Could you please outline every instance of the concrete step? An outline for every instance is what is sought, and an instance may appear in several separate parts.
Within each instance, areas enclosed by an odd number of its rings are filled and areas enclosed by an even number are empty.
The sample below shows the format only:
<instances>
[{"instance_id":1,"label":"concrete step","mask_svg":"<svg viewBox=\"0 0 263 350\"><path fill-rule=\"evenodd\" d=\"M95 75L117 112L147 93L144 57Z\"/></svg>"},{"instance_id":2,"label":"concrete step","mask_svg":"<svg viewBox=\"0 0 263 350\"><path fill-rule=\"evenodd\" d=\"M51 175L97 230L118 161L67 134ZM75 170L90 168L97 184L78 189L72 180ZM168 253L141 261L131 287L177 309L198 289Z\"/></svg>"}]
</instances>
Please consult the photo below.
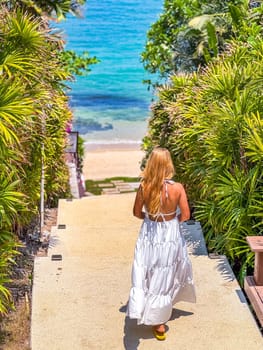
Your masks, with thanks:
<instances>
[{"instance_id":1,"label":"concrete step","mask_svg":"<svg viewBox=\"0 0 263 350\"><path fill-rule=\"evenodd\" d=\"M118 188L119 192L121 193L134 192L134 189L130 187L124 187L122 188Z\"/></svg>"},{"instance_id":2,"label":"concrete step","mask_svg":"<svg viewBox=\"0 0 263 350\"><path fill-rule=\"evenodd\" d=\"M113 189L106 188L102 190L102 194L118 194L121 192L116 188L111 188Z\"/></svg>"},{"instance_id":3,"label":"concrete step","mask_svg":"<svg viewBox=\"0 0 263 350\"><path fill-rule=\"evenodd\" d=\"M99 182L98 187L103 188L110 188L114 187L114 184L110 183L100 183Z\"/></svg>"},{"instance_id":4,"label":"concrete step","mask_svg":"<svg viewBox=\"0 0 263 350\"><path fill-rule=\"evenodd\" d=\"M263 346L262 336L252 315L242 292L225 257L220 256L216 259L210 259L207 253L200 224L183 225L184 233L193 267L197 298L197 304L181 303L176 304L170 321L166 323L169 329L166 341L161 343L154 338L150 327L137 325L136 320L131 320L125 317L125 310L130 288L130 278L135 244L137 239L141 221L133 217L132 212L135 193L86 197L72 201L60 200L57 225L65 225L64 229L58 229L52 231L53 240L47 256L35 258L33 286L31 334L31 350L86 350L90 349L99 350L161 350L179 349L184 350L244 350L261 350ZM61 255L61 260L51 260L52 255Z\"/></svg>"}]
</instances>

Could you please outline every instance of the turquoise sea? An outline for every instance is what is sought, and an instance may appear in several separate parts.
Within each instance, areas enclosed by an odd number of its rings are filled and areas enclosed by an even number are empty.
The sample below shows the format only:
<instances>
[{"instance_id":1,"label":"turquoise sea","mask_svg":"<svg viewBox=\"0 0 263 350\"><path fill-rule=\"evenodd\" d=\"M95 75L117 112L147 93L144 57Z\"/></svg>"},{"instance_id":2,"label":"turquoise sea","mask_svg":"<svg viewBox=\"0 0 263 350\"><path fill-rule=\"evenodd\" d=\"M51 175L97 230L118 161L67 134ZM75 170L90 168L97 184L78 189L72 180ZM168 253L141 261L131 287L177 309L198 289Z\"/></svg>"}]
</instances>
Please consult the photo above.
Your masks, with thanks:
<instances>
[{"instance_id":1,"label":"turquoise sea","mask_svg":"<svg viewBox=\"0 0 263 350\"><path fill-rule=\"evenodd\" d=\"M148 118L150 114L150 105L153 98L152 92L148 91L147 85L142 83L143 80L151 78L145 71L140 60L140 55L144 48L146 40L146 33L150 27L158 18L162 10L163 0L124 0L120 1L112 0L88 0L82 11L83 18L70 17L65 21L55 26L63 29L63 35L67 42L66 49L73 49L79 53L87 50L91 56L95 56L102 62L91 66L91 73L83 77L77 77L75 82L70 85L71 89L69 93L74 116L73 130L79 131L87 143L115 143L122 142L139 143L146 132Z\"/></svg>"}]
</instances>

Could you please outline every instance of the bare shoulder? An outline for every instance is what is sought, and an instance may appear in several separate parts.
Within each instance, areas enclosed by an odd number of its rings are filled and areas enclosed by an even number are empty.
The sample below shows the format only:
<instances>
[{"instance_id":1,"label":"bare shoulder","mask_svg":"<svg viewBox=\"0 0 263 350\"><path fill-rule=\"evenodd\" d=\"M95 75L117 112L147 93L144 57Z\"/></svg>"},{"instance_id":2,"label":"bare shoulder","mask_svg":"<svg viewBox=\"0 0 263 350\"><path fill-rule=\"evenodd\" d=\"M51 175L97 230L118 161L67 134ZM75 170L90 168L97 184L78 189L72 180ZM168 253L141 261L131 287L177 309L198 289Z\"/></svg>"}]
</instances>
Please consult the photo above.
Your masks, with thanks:
<instances>
[{"instance_id":1,"label":"bare shoulder","mask_svg":"<svg viewBox=\"0 0 263 350\"><path fill-rule=\"evenodd\" d=\"M184 190L184 188L182 184L178 182L176 182L172 180L168 180L167 182L170 186L172 188L175 190L179 190L180 191Z\"/></svg>"},{"instance_id":2,"label":"bare shoulder","mask_svg":"<svg viewBox=\"0 0 263 350\"><path fill-rule=\"evenodd\" d=\"M180 183L179 182L175 182L174 184L176 188L183 190L184 190L184 186Z\"/></svg>"}]
</instances>

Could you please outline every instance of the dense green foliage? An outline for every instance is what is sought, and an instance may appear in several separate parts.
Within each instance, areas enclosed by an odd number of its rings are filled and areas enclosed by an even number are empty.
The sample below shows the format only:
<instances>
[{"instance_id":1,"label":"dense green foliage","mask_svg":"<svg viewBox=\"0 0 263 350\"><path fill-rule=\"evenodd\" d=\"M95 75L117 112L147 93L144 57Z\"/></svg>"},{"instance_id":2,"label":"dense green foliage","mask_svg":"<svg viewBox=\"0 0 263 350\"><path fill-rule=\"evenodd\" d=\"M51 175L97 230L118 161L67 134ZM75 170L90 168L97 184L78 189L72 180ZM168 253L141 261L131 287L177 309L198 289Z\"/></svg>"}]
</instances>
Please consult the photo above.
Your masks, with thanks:
<instances>
[{"instance_id":1,"label":"dense green foliage","mask_svg":"<svg viewBox=\"0 0 263 350\"><path fill-rule=\"evenodd\" d=\"M79 76L88 74L91 71L89 67L91 64L95 64L99 62L99 60L95 57L90 57L88 53L86 51L79 55L75 52L72 50L63 50L58 53L59 55L59 60L61 61L65 68L70 74Z\"/></svg>"},{"instance_id":2,"label":"dense green foliage","mask_svg":"<svg viewBox=\"0 0 263 350\"><path fill-rule=\"evenodd\" d=\"M1 2L10 8L19 8L28 12L36 16L53 16L54 19L60 20L65 18L68 13L72 13L77 15L81 15L80 9L80 5L83 5L87 0L2 0Z\"/></svg>"},{"instance_id":3,"label":"dense green foliage","mask_svg":"<svg viewBox=\"0 0 263 350\"><path fill-rule=\"evenodd\" d=\"M76 56L73 52L64 52L64 40L50 28L46 16L64 17L68 11L77 11L77 5L85 1L2 1L0 7L0 184L0 314L6 312L11 300L9 292L5 286L10 272L10 266L17 251L18 242L17 237L38 214L40 202L40 182L42 166L44 164L45 184L45 206L52 206L57 204L58 198L67 196L69 192L68 169L65 162L64 150L67 142L66 127L72 119L72 113L69 107L65 81L73 79L73 74L82 74L89 70L89 65L98 61L94 58Z\"/></svg>"},{"instance_id":4,"label":"dense green foliage","mask_svg":"<svg viewBox=\"0 0 263 350\"><path fill-rule=\"evenodd\" d=\"M168 147L172 154L176 169L176 179L185 184L191 204L195 210L194 215L201 222L209 249L227 255L241 282L248 267L253 265L253 256L246 242L246 235L263 235L263 229L263 111L263 29L262 25L263 11L262 5L255 10L247 12L247 21L242 14L239 37L229 42L227 50L211 63L203 70L196 73L171 76L171 84L160 87L158 100L154 106L149 124L149 134L144 140L144 148L149 151L156 145Z\"/></svg>"},{"instance_id":5,"label":"dense green foliage","mask_svg":"<svg viewBox=\"0 0 263 350\"><path fill-rule=\"evenodd\" d=\"M239 23L242 19L242 5L247 7L249 2L245 0L165 0L162 13L159 18L151 27L147 34L147 38L145 50L142 54L142 61L146 70L152 73L158 73L162 78L166 78L175 73L185 71L192 72L205 65L214 57L224 50L227 42L238 30Z\"/></svg>"}]
</instances>

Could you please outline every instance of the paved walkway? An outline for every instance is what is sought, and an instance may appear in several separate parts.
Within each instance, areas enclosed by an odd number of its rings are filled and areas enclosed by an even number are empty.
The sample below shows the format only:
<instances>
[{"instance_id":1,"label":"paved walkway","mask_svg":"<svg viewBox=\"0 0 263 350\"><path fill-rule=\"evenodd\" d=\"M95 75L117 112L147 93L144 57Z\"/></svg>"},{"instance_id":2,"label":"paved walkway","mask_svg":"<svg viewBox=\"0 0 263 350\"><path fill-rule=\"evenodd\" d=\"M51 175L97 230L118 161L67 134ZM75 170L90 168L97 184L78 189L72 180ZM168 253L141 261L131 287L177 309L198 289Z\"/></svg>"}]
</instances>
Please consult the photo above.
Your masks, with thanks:
<instances>
[{"instance_id":1,"label":"paved walkway","mask_svg":"<svg viewBox=\"0 0 263 350\"><path fill-rule=\"evenodd\" d=\"M187 239L193 267L197 293L197 304L180 303L176 305L171 319L167 324L169 328L166 342L159 342L153 338L150 327L137 326L136 321L125 318L125 307L130 287L130 277L134 246L141 222L131 215L135 193L129 194L94 196L71 201L59 200L58 225L67 225L54 228L48 257L36 257L35 263L33 290L31 341L32 350L147 350L244 350L263 350L263 340L242 293L225 258L211 259L207 256L200 225L185 225L185 234ZM58 259L60 254L63 260L51 260L52 256Z\"/></svg>"}]
</instances>

